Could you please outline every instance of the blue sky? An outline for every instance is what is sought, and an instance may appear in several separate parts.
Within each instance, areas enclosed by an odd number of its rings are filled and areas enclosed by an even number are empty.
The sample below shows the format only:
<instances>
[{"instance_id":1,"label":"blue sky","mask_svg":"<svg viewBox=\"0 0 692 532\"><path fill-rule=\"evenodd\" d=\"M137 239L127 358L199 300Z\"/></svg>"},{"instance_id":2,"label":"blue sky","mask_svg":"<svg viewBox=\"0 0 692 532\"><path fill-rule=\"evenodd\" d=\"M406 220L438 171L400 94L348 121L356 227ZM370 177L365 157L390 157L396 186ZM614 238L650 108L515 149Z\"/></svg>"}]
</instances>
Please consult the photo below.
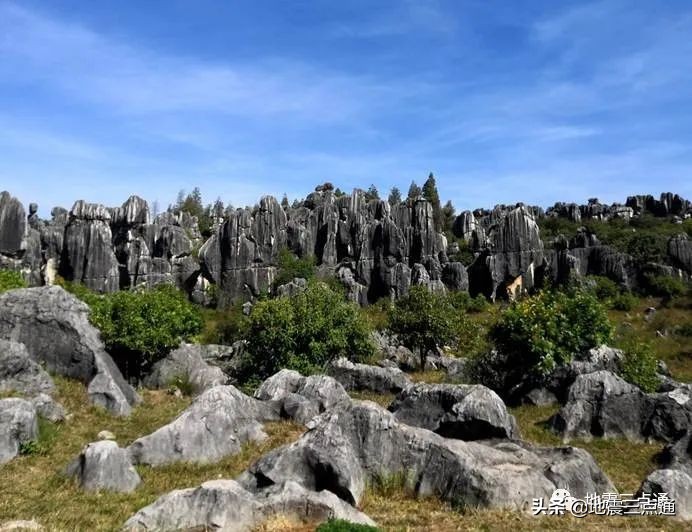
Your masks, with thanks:
<instances>
[{"instance_id":1,"label":"blue sky","mask_svg":"<svg viewBox=\"0 0 692 532\"><path fill-rule=\"evenodd\" d=\"M602 2L454 0L245 1L177 0L118 1L0 0L0 189L8 189L25 202L37 201L45 215L53 205L71 206L78 197L117 206L134 192L165 207L181 190L199 186L206 201L220 197L236 206L255 203L263 193L300 198L326 179L347 191L374 183L383 194L396 184L405 192L413 178L420 183L433 170L443 200L451 199L458 210L519 201L547 206L558 200L583 202L595 196L606 202L623 201L628 194L673 191L692 197L692 3L686 0L658 2L607 0Z\"/></svg>"}]
</instances>

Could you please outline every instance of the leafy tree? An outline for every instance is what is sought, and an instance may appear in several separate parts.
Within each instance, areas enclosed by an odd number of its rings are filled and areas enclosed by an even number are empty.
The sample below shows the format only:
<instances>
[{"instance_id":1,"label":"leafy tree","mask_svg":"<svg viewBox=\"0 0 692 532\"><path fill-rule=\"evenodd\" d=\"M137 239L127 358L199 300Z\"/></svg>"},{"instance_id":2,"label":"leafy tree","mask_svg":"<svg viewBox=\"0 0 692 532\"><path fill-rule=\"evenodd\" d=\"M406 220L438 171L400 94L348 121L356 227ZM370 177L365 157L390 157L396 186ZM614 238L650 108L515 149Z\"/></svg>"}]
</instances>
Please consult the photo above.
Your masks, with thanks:
<instances>
[{"instance_id":1,"label":"leafy tree","mask_svg":"<svg viewBox=\"0 0 692 532\"><path fill-rule=\"evenodd\" d=\"M365 319L355 304L344 300L343 295L331 290L324 282L310 281L305 291L292 296L258 301L253 307L246 332L249 343L247 354L242 358L240 371L242 380L254 380L267 378L282 368L294 369L306 374L314 373L330 361L341 356L361 361L373 353L369 337L370 330Z\"/></svg>"},{"instance_id":2,"label":"leafy tree","mask_svg":"<svg viewBox=\"0 0 692 532\"><path fill-rule=\"evenodd\" d=\"M402 198L401 193L397 186L393 186L389 194L388 199L389 204L393 206L396 205L400 204L402 202Z\"/></svg>"},{"instance_id":3,"label":"leafy tree","mask_svg":"<svg viewBox=\"0 0 692 532\"><path fill-rule=\"evenodd\" d=\"M505 392L524 380L539 382L557 366L568 363L574 355L607 342L611 339L613 330L604 307L592 294L578 290L564 291L545 291L513 303L501 316L499 320L490 330L490 336L499 353L479 359L476 363L480 382Z\"/></svg>"},{"instance_id":4,"label":"leafy tree","mask_svg":"<svg viewBox=\"0 0 692 532\"><path fill-rule=\"evenodd\" d=\"M286 194L284 192L284 194L281 201L281 205L284 210L290 209L289 208L290 206L288 198Z\"/></svg>"},{"instance_id":5,"label":"leafy tree","mask_svg":"<svg viewBox=\"0 0 692 532\"><path fill-rule=\"evenodd\" d=\"M27 285L20 273L15 271L0 269L0 293L10 290L20 288L26 288Z\"/></svg>"},{"instance_id":6,"label":"leafy tree","mask_svg":"<svg viewBox=\"0 0 692 532\"><path fill-rule=\"evenodd\" d=\"M418 286L413 286L406 297L398 299L392 309L390 316L390 329L399 336L405 345L419 353L421 369L425 368L427 352L454 339L454 325L453 318L455 310L450 301L445 296L429 291L426 287Z\"/></svg>"},{"instance_id":7,"label":"leafy tree","mask_svg":"<svg viewBox=\"0 0 692 532\"><path fill-rule=\"evenodd\" d=\"M432 206L434 224L436 231L441 231L443 226L442 214L442 210L438 191L436 186L436 182L433 173L431 172L424 184L422 190L422 195Z\"/></svg>"},{"instance_id":8,"label":"leafy tree","mask_svg":"<svg viewBox=\"0 0 692 532\"><path fill-rule=\"evenodd\" d=\"M189 302L183 293L170 285L161 285L151 290L139 290L123 291L102 295L95 294L81 285L65 283L65 288L87 303L91 307L90 322L99 329L104 343L125 374L132 376L139 376L142 370L164 356L183 341L191 340L202 329L202 318L199 308Z\"/></svg>"},{"instance_id":9,"label":"leafy tree","mask_svg":"<svg viewBox=\"0 0 692 532\"><path fill-rule=\"evenodd\" d=\"M422 192L421 188L414 182L416 181L412 181L407 194L407 199L409 200L413 200L415 201L420 195L421 197Z\"/></svg>"},{"instance_id":10,"label":"leafy tree","mask_svg":"<svg viewBox=\"0 0 692 532\"><path fill-rule=\"evenodd\" d=\"M334 192L335 197L338 198L343 196L346 195L340 188L336 188L336 189Z\"/></svg>"}]
</instances>

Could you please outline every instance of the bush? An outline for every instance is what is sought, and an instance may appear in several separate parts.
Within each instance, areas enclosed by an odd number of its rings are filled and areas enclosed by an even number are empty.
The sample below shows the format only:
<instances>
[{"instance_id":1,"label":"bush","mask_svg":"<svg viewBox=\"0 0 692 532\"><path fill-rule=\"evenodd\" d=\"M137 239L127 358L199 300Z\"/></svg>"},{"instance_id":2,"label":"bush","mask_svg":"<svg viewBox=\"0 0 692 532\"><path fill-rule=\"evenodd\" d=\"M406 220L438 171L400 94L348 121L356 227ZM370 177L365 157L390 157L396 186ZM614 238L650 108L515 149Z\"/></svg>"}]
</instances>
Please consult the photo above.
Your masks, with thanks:
<instances>
[{"instance_id":1,"label":"bush","mask_svg":"<svg viewBox=\"0 0 692 532\"><path fill-rule=\"evenodd\" d=\"M600 300L612 299L620 294L620 289L617 283L607 277L593 275L595 276L589 276L586 281L591 285L590 291Z\"/></svg>"},{"instance_id":2,"label":"bush","mask_svg":"<svg viewBox=\"0 0 692 532\"><path fill-rule=\"evenodd\" d=\"M27 285L20 273L15 271L0 269L0 293L10 290L20 288L26 288Z\"/></svg>"},{"instance_id":3,"label":"bush","mask_svg":"<svg viewBox=\"0 0 692 532\"><path fill-rule=\"evenodd\" d=\"M241 362L240 374L242 380L257 380L267 378L283 368L295 369L304 374L313 373L335 358L343 356L356 360L364 360L373 354L373 347L370 341L370 328L356 305L345 300L342 295L332 290L324 283L311 281L304 292L292 296L260 301L255 304L249 317L246 337L249 341L248 349Z\"/></svg>"},{"instance_id":4,"label":"bush","mask_svg":"<svg viewBox=\"0 0 692 532\"><path fill-rule=\"evenodd\" d=\"M650 295L661 297L666 300L670 300L675 297L680 296L686 293L687 287L684 281L678 278L667 276L659 276L648 273L643 275L643 286L646 293Z\"/></svg>"},{"instance_id":5,"label":"bush","mask_svg":"<svg viewBox=\"0 0 692 532\"><path fill-rule=\"evenodd\" d=\"M199 309L188 300L182 292L169 285L161 285L151 290L139 290L123 291L102 295L95 294L81 285L70 283L64 283L66 288L89 305L91 309L90 322L101 331L102 338L109 352L119 364L122 371L129 376L139 376L142 370L164 356L182 342L191 340L202 329L202 317Z\"/></svg>"},{"instance_id":6,"label":"bush","mask_svg":"<svg viewBox=\"0 0 692 532\"><path fill-rule=\"evenodd\" d=\"M651 345L644 343L629 342L621 346L623 353L623 357L619 363L619 373L622 378L631 383L636 385L646 392L654 392L658 388L659 382L657 374L657 360L653 353Z\"/></svg>"},{"instance_id":7,"label":"bush","mask_svg":"<svg viewBox=\"0 0 692 532\"><path fill-rule=\"evenodd\" d=\"M454 340L456 320L461 314L455 310L448 297L430 291L424 286L412 286L406 297L398 299L392 308L390 315L390 329L399 336L403 343L413 351L418 351L420 357L421 369L424 369L427 352Z\"/></svg>"},{"instance_id":8,"label":"bush","mask_svg":"<svg viewBox=\"0 0 692 532\"><path fill-rule=\"evenodd\" d=\"M274 288L291 281L295 278L303 278L310 281L315 275L315 264L314 257L307 257L299 258L288 249L284 248L279 251L277 261L278 269L278 273L273 283Z\"/></svg>"},{"instance_id":9,"label":"bush","mask_svg":"<svg viewBox=\"0 0 692 532\"><path fill-rule=\"evenodd\" d=\"M321 524L316 528L316 532L378 532L380 529L376 527L368 525L359 524L340 519L331 519Z\"/></svg>"},{"instance_id":10,"label":"bush","mask_svg":"<svg viewBox=\"0 0 692 532\"><path fill-rule=\"evenodd\" d=\"M501 356L496 355L483 360L483 364L501 366L482 368L484 374L496 374L502 376L502 388L508 389L527 378L539 380L559 365L569 362L574 354L585 352L589 349L609 341L613 331L605 309L593 295L583 291L572 290L567 292L557 291L544 291L512 304L501 316L499 320L490 330L490 336Z\"/></svg>"},{"instance_id":11,"label":"bush","mask_svg":"<svg viewBox=\"0 0 692 532\"><path fill-rule=\"evenodd\" d=\"M639 300L636 296L629 292L624 292L619 294L612 298L610 305L612 309L616 310L625 311L630 311L634 309L637 305Z\"/></svg>"}]
</instances>

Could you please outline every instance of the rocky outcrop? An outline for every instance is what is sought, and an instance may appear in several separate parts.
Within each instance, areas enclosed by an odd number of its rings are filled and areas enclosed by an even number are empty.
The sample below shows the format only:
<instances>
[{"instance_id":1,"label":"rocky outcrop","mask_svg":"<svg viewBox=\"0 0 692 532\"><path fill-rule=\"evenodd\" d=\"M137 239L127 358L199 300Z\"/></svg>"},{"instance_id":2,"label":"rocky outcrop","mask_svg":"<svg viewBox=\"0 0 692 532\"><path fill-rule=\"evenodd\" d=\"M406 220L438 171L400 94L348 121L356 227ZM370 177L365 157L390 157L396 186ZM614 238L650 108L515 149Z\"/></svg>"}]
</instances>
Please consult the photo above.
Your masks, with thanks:
<instances>
[{"instance_id":1,"label":"rocky outcrop","mask_svg":"<svg viewBox=\"0 0 692 532\"><path fill-rule=\"evenodd\" d=\"M140 477L131 463L128 453L123 449L119 448L116 442L107 440L90 443L82 450L80 454L67 468L66 474L76 478L81 488L87 491L108 491L128 493L134 491L141 482Z\"/></svg>"},{"instance_id":2,"label":"rocky outcrop","mask_svg":"<svg viewBox=\"0 0 692 532\"><path fill-rule=\"evenodd\" d=\"M471 440L499 438L519 438L518 429L514 417L508 412L504 403L496 393L484 386L479 385L421 384L411 385L399 394L389 408L399 422L427 429L448 438Z\"/></svg>"},{"instance_id":3,"label":"rocky outcrop","mask_svg":"<svg viewBox=\"0 0 692 532\"><path fill-rule=\"evenodd\" d=\"M397 393L408 387L412 383L404 372L397 368L374 366L352 362L343 357L329 363L326 372L340 383L347 390L361 391L366 390L378 393Z\"/></svg>"},{"instance_id":4,"label":"rocky outcrop","mask_svg":"<svg viewBox=\"0 0 692 532\"><path fill-rule=\"evenodd\" d=\"M602 370L578 376L570 388L567 402L551 421L553 427L566 441L572 438L584 438L589 439L594 436L607 438L622 437L635 441L651 438L664 441L673 441L681 437L692 423L692 390L687 385L665 393L647 394L610 372Z\"/></svg>"},{"instance_id":5,"label":"rocky outcrop","mask_svg":"<svg viewBox=\"0 0 692 532\"><path fill-rule=\"evenodd\" d=\"M35 407L39 415L51 421L55 422L64 420L66 414L64 408L50 397L54 390L54 383L46 371L30 357L24 344L0 339L0 392L14 392L29 400Z\"/></svg>"},{"instance_id":6,"label":"rocky outcrop","mask_svg":"<svg viewBox=\"0 0 692 532\"><path fill-rule=\"evenodd\" d=\"M221 368L209 365L203 358L202 353L207 351L206 347L198 344L183 344L171 352L164 358L154 364L150 373L144 380L145 386L152 388L166 388L170 386L178 386L187 385L195 395L215 386L227 384L229 378Z\"/></svg>"},{"instance_id":7,"label":"rocky outcrop","mask_svg":"<svg viewBox=\"0 0 692 532\"><path fill-rule=\"evenodd\" d=\"M255 398L265 401L275 401L281 404L282 415L303 424L307 424L312 418L327 410L349 402L350 398L341 384L331 377L322 375L316 375L305 377L293 370L283 369L263 382L255 393Z\"/></svg>"},{"instance_id":8,"label":"rocky outcrop","mask_svg":"<svg viewBox=\"0 0 692 532\"><path fill-rule=\"evenodd\" d=\"M197 397L193 402L178 418L149 435L139 438L128 447L133 463L157 466L178 462L213 463L227 456L238 453L246 442L260 442L267 437L262 427L262 422L279 419L279 405L272 402L263 402L247 396L231 385L211 388Z\"/></svg>"},{"instance_id":9,"label":"rocky outcrop","mask_svg":"<svg viewBox=\"0 0 692 532\"><path fill-rule=\"evenodd\" d=\"M98 332L88 321L89 308L82 302L58 286L43 287L13 290L0 295L0 338L23 343L32 359L45 365L48 371L80 380L88 385L88 393L91 401L117 415L127 415L139 400L137 394L125 380L115 364L104 348Z\"/></svg>"},{"instance_id":10,"label":"rocky outcrop","mask_svg":"<svg viewBox=\"0 0 692 532\"><path fill-rule=\"evenodd\" d=\"M686 234L680 234L670 238L668 242L668 254L679 268L681 268L689 274L692 274L692 242Z\"/></svg>"},{"instance_id":11,"label":"rocky outcrop","mask_svg":"<svg viewBox=\"0 0 692 532\"><path fill-rule=\"evenodd\" d=\"M234 480L216 480L203 483L200 487L174 491L161 497L152 504L140 510L125 523L123 530L130 531L171 530L213 530L242 532L255 530L273 516L279 516L313 525L332 519L340 519L360 524L375 525L372 520L328 491L309 491L294 482L288 481L280 486L274 486L259 493L250 493Z\"/></svg>"},{"instance_id":12,"label":"rocky outcrop","mask_svg":"<svg viewBox=\"0 0 692 532\"><path fill-rule=\"evenodd\" d=\"M614 490L613 486L588 453L576 448L537 448L524 443L496 440L481 443L447 439L427 430L398 422L393 414L370 402L354 401L347 406L327 412L311 422L309 429L298 441L275 450L259 459L239 479L248 490L257 491L292 480L311 490L328 490L352 505L357 505L362 499L367 483L377 477L405 474L412 488L420 497L432 495L467 506L525 508L536 497L549 497L557 486L566 488L575 496Z\"/></svg>"},{"instance_id":13,"label":"rocky outcrop","mask_svg":"<svg viewBox=\"0 0 692 532\"><path fill-rule=\"evenodd\" d=\"M0 399L0 465L4 464L19 454L21 445L36 439L38 436L38 420L35 408L29 401L19 398L9 398L5 399Z\"/></svg>"}]
</instances>

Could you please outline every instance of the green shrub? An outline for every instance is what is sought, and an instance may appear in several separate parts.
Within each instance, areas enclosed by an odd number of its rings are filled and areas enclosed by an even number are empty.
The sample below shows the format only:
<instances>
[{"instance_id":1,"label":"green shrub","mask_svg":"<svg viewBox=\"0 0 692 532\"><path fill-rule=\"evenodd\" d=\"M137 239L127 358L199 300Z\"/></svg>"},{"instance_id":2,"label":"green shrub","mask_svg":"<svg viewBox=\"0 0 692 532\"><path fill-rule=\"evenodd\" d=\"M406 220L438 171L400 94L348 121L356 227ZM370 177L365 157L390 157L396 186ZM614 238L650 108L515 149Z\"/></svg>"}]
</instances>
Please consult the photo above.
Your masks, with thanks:
<instances>
[{"instance_id":1,"label":"green shrub","mask_svg":"<svg viewBox=\"0 0 692 532\"><path fill-rule=\"evenodd\" d=\"M283 248L279 252L277 260L278 273L273 283L274 288L291 281L295 278L302 278L309 280L313 278L316 270L314 256L299 258L287 248Z\"/></svg>"},{"instance_id":2,"label":"green shrub","mask_svg":"<svg viewBox=\"0 0 692 532\"><path fill-rule=\"evenodd\" d=\"M564 291L543 291L533 296L515 302L502 313L498 322L491 327L490 337L499 352L480 358L479 378L493 381L494 386L507 390L527 378L539 380L559 365L569 362L574 354L582 353L611 339L613 330L604 308L592 294L578 290Z\"/></svg>"},{"instance_id":3,"label":"green shrub","mask_svg":"<svg viewBox=\"0 0 692 532\"><path fill-rule=\"evenodd\" d=\"M428 351L455 340L455 333L456 319L462 314L455 310L447 296L435 293L422 286L413 286L407 295L397 300L392 308L390 315L390 329L399 336L405 346L419 353L422 370L424 368Z\"/></svg>"},{"instance_id":4,"label":"green shrub","mask_svg":"<svg viewBox=\"0 0 692 532\"><path fill-rule=\"evenodd\" d=\"M38 437L34 440L27 441L20 444L19 449L19 454L27 456L32 455L46 455L49 451L56 440L60 430L60 426L51 422L44 418L39 416L38 419Z\"/></svg>"},{"instance_id":5,"label":"green shrub","mask_svg":"<svg viewBox=\"0 0 692 532\"><path fill-rule=\"evenodd\" d=\"M355 523L341 519L329 519L329 520L321 524L316 528L316 532L379 532L379 528L373 526L360 524Z\"/></svg>"},{"instance_id":6,"label":"green shrub","mask_svg":"<svg viewBox=\"0 0 692 532\"><path fill-rule=\"evenodd\" d=\"M129 376L139 376L143 368L148 367L182 342L190 340L201 331L203 323L200 309L190 302L182 292L170 285L162 285L150 290L137 289L100 295L79 284L63 282L64 287L90 306L90 322L101 331L101 336L108 350L125 374Z\"/></svg>"},{"instance_id":7,"label":"green shrub","mask_svg":"<svg viewBox=\"0 0 692 532\"><path fill-rule=\"evenodd\" d=\"M488 300L481 294L479 294L475 297L470 299L469 306L468 304L467 312L472 313L479 313L484 311L488 308L489 304Z\"/></svg>"},{"instance_id":8,"label":"green shrub","mask_svg":"<svg viewBox=\"0 0 692 532\"><path fill-rule=\"evenodd\" d=\"M686 293L687 287L684 281L678 278L667 276L655 275L648 273L643 275L643 288L647 294L661 297L667 300L680 296Z\"/></svg>"},{"instance_id":9,"label":"green shrub","mask_svg":"<svg viewBox=\"0 0 692 532\"><path fill-rule=\"evenodd\" d=\"M655 392L659 384L659 380L657 376L657 360L653 352L652 345L645 343L638 343L633 341L620 346L623 351L623 357L619 363L619 373L622 378L631 383L636 385L646 392Z\"/></svg>"},{"instance_id":10,"label":"green shrub","mask_svg":"<svg viewBox=\"0 0 692 532\"><path fill-rule=\"evenodd\" d=\"M617 295L611 299L610 304L611 308L615 310L626 311L630 311L634 309L637 305L639 301L637 297L633 294L629 292L624 292Z\"/></svg>"},{"instance_id":11,"label":"green shrub","mask_svg":"<svg viewBox=\"0 0 692 532\"><path fill-rule=\"evenodd\" d=\"M203 329L197 339L200 343L207 344L219 344L230 345L236 341L242 339L245 335L248 324L248 319L243 312L241 302L226 309L203 309L202 313L204 324Z\"/></svg>"},{"instance_id":12,"label":"green shrub","mask_svg":"<svg viewBox=\"0 0 692 532\"><path fill-rule=\"evenodd\" d=\"M20 288L26 288L27 285L20 273L15 271L0 269L0 293L10 290Z\"/></svg>"},{"instance_id":13,"label":"green shrub","mask_svg":"<svg viewBox=\"0 0 692 532\"><path fill-rule=\"evenodd\" d=\"M241 380L266 378L283 368L295 369L304 374L314 373L334 358L344 356L356 360L363 360L372 355L373 349L370 340L370 328L356 305L345 300L342 295L332 290L325 284L318 281L311 281L304 292L292 296L259 301L255 304L249 317L246 336L249 341L248 349L241 362Z\"/></svg>"},{"instance_id":14,"label":"green shrub","mask_svg":"<svg viewBox=\"0 0 692 532\"><path fill-rule=\"evenodd\" d=\"M617 283L607 277L593 275L595 276L588 276L586 281L591 285L590 289L599 300L603 301L607 299L612 299L619 295L620 291L620 288Z\"/></svg>"}]
</instances>

